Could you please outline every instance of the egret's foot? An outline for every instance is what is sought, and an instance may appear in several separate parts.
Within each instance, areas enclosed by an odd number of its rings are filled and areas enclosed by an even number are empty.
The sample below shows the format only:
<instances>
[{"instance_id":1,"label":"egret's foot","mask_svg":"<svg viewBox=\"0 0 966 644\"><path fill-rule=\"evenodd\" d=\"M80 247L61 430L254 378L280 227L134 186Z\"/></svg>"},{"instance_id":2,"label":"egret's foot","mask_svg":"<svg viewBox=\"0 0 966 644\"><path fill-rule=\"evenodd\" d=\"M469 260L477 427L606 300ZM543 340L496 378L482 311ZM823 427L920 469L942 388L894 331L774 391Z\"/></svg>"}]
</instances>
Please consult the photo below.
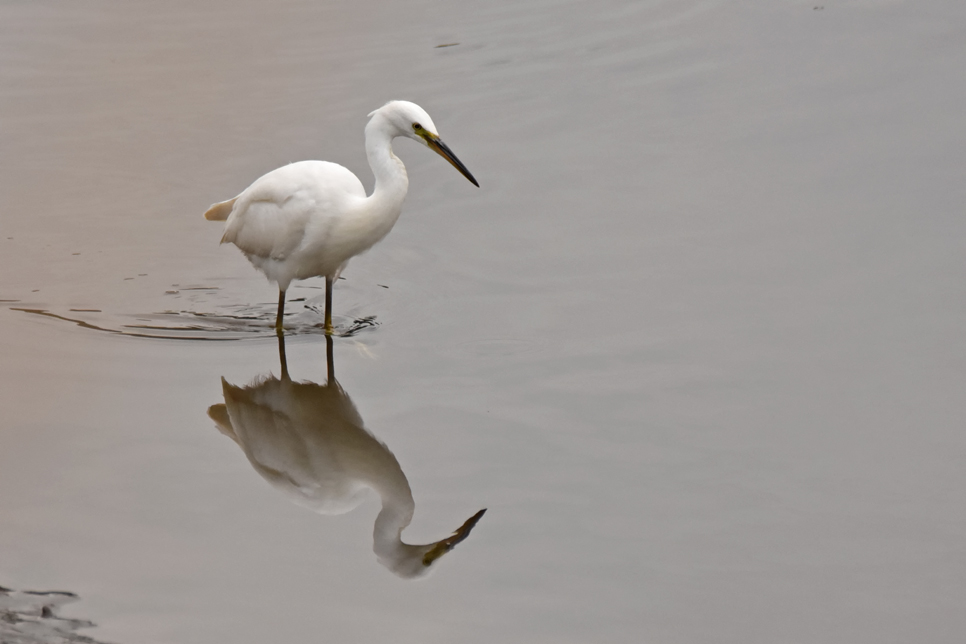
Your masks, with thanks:
<instances>
[{"instance_id":1,"label":"egret's foot","mask_svg":"<svg viewBox=\"0 0 966 644\"><path fill-rule=\"evenodd\" d=\"M332 337L351 337L366 329L375 327L379 325L374 316L368 316L353 320L349 323L345 323L336 325L331 322L319 324L314 328L322 328L325 336Z\"/></svg>"}]
</instances>

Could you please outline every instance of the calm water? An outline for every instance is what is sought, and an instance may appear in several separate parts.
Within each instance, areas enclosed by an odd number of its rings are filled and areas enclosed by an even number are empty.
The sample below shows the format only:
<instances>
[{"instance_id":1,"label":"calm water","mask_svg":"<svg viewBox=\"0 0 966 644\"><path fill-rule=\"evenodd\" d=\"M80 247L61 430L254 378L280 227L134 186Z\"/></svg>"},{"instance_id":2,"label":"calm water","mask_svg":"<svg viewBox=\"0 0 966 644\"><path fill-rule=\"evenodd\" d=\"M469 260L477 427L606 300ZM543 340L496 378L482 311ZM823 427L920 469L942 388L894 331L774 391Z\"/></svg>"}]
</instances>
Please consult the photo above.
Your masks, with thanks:
<instances>
[{"instance_id":1,"label":"calm water","mask_svg":"<svg viewBox=\"0 0 966 644\"><path fill-rule=\"evenodd\" d=\"M0 421L0 586L75 591L81 599L61 612L96 622L85 634L118 644L229 642L959 642L966 631L966 404L966 263L966 120L966 5L956 0L872 2L498 2L484 3L187 3L30 2L0 4ZM393 97L419 102L483 186L477 190L440 159L403 140L395 146L410 172L411 188L401 221L384 242L350 264L334 295L338 324L373 316L378 325L334 342L334 371L357 416L338 411L384 462L395 461L410 489L415 516L402 538L416 544L440 540L485 506L474 532L419 582L394 576L372 551L377 494L343 515L321 515L291 501L208 414L227 402L222 381L241 387L282 376L272 325L276 292L200 213L280 164L309 157L339 161L371 183L361 143L366 114ZM287 372L322 397L327 379L325 339L315 330L322 283L314 279L290 291Z\"/></svg>"}]
</instances>

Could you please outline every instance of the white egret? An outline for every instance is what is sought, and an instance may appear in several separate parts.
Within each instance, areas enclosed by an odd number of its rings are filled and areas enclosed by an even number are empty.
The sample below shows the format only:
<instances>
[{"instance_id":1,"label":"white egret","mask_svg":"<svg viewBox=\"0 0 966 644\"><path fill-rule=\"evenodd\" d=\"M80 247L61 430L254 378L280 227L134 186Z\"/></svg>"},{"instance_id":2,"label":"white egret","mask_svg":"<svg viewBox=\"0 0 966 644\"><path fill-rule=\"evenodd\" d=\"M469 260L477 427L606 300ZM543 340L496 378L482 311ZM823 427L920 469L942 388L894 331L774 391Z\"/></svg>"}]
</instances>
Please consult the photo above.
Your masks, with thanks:
<instances>
[{"instance_id":1,"label":"white egret","mask_svg":"<svg viewBox=\"0 0 966 644\"><path fill-rule=\"evenodd\" d=\"M475 185L480 186L470 172L441 140L431 118L420 106L406 101L392 101L369 114L370 119L365 129L366 154L375 179L373 192L368 197L360 180L344 166L325 161L300 161L274 170L261 177L240 194L232 199L212 205L205 214L206 220L227 221L221 243L234 243L258 269L279 286L279 299L275 330L281 332L286 291L293 280L321 276L326 278L325 327L327 335L332 333L331 308L333 284L351 258L367 250L387 235L398 218L409 185L405 166L392 150L392 139L402 136L418 141L441 155Z\"/></svg>"},{"instance_id":2,"label":"white egret","mask_svg":"<svg viewBox=\"0 0 966 644\"><path fill-rule=\"evenodd\" d=\"M328 377L325 386L309 382L293 382L289 376L284 351L284 335L278 334L282 378L262 377L247 387L234 386L222 379L224 404L211 405L207 413L220 430L240 447L257 473L295 503L318 513L329 515L346 513L361 504L369 488L379 495L382 506L373 526L373 549L380 563L400 577L417 578L426 575L437 560L467 538L486 510L481 510L464 522L452 535L433 543L417 545L402 542L402 532L411 522L416 507L408 480L393 453L367 429L350 398L335 379L331 337L327 337Z\"/></svg>"}]
</instances>

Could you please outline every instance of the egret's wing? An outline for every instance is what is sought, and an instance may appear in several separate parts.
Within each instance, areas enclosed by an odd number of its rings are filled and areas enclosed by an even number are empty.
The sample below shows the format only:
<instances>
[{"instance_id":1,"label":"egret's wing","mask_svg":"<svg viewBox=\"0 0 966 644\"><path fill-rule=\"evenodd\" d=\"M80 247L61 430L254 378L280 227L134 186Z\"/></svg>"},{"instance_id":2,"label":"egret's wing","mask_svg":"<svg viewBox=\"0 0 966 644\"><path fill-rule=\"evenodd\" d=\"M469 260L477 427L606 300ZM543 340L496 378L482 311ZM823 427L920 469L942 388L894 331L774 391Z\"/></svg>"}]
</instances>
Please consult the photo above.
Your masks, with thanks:
<instances>
[{"instance_id":1,"label":"egret's wing","mask_svg":"<svg viewBox=\"0 0 966 644\"><path fill-rule=\"evenodd\" d=\"M254 386L243 388L232 385L222 378L226 412L232 425L236 441L262 476L274 483L297 487L312 483L312 473L308 462L305 442L299 431L297 409L287 409L286 398L286 387L291 387L272 377Z\"/></svg>"},{"instance_id":2,"label":"egret's wing","mask_svg":"<svg viewBox=\"0 0 966 644\"><path fill-rule=\"evenodd\" d=\"M310 226L317 235L328 225L328 220L342 211L346 200L365 196L365 191L356 177L342 166L325 162L307 161L284 166L261 177L238 197L227 223L222 243L233 243L248 255L282 260L301 245Z\"/></svg>"},{"instance_id":3,"label":"egret's wing","mask_svg":"<svg viewBox=\"0 0 966 644\"><path fill-rule=\"evenodd\" d=\"M293 196L286 200L262 199L248 200L235 210L229 219L221 243L233 243L248 255L279 260L283 260L301 244L312 210L311 205Z\"/></svg>"}]
</instances>

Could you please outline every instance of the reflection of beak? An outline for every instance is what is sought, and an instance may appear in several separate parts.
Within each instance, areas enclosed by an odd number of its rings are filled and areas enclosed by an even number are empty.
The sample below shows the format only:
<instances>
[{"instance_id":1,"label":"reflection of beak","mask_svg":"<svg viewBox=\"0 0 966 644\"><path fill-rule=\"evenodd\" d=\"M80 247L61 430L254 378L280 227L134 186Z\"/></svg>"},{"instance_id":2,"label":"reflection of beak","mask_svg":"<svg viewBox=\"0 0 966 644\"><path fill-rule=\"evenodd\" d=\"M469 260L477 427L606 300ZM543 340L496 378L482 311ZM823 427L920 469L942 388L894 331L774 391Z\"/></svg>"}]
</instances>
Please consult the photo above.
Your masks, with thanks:
<instances>
[{"instance_id":1,"label":"reflection of beak","mask_svg":"<svg viewBox=\"0 0 966 644\"><path fill-rule=\"evenodd\" d=\"M437 559L453 549L458 544L467 538L474 527L486 511L484 508L471 517L459 528L454 532L452 536L435 543L424 555L422 561L423 565L428 567Z\"/></svg>"},{"instance_id":2,"label":"reflection of beak","mask_svg":"<svg viewBox=\"0 0 966 644\"><path fill-rule=\"evenodd\" d=\"M425 139L429 147L446 159L450 163L473 184L479 188L478 183L469 171L450 149L447 145L437 138L432 138L427 136Z\"/></svg>"}]
</instances>

